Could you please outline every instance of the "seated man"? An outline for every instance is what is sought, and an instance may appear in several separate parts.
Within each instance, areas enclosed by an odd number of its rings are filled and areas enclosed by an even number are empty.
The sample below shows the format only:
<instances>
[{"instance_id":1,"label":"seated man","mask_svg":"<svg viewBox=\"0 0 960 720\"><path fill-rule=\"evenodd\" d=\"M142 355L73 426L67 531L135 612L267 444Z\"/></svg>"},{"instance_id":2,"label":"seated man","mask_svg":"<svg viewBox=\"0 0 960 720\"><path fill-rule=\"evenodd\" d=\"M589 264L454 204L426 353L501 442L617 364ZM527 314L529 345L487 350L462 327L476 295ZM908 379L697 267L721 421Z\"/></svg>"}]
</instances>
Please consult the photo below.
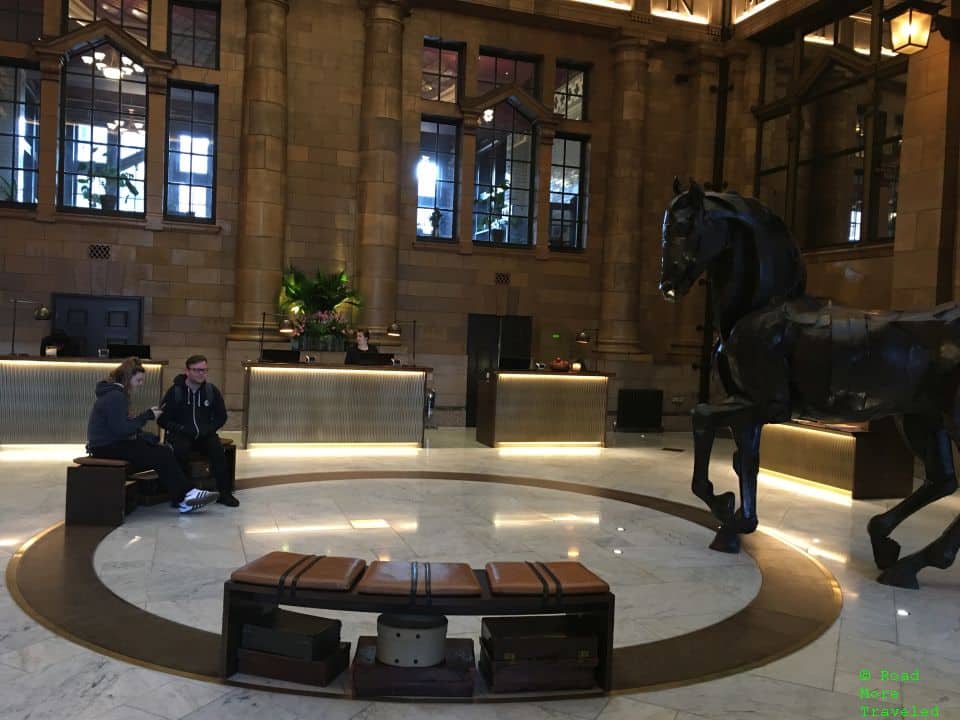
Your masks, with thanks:
<instances>
[{"instance_id":1,"label":"seated man","mask_svg":"<svg viewBox=\"0 0 960 720\"><path fill-rule=\"evenodd\" d=\"M239 502L232 494L234 488L228 474L225 455L217 431L226 423L227 415L223 398L217 387L206 381L208 366L206 357L202 355L192 355L185 361L186 373L177 375L172 386L166 393L160 406L164 410L157 423L166 430L165 441L170 444L186 476L191 475L189 458L192 450L206 454L219 494L218 503L237 508Z\"/></svg>"}]
</instances>

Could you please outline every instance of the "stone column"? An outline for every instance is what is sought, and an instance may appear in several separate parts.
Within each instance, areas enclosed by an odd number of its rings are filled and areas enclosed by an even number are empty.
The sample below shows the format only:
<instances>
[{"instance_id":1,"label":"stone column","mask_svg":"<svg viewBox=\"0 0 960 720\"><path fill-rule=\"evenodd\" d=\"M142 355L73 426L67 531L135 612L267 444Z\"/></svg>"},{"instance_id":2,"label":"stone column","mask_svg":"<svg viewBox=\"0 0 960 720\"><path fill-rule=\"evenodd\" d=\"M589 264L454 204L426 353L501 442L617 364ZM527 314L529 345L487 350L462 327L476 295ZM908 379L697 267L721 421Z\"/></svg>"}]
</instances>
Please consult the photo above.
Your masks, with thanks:
<instances>
[{"instance_id":1,"label":"stone column","mask_svg":"<svg viewBox=\"0 0 960 720\"><path fill-rule=\"evenodd\" d=\"M359 247L358 286L364 303L363 322L372 327L384 327L395 319L397 296L397 251L400 228L400 179L402 120L402 48L403 20L406 13L406 3L396 0L362 0L365 11L365 51L360 120L360 168L358 186L358 229Z\"/></svg>"},{"instance_id":2,"label":"stone column","mask_svg":"<svg viewBox=\"0 0 960 720\"><path fill-rule=\"evenodd\" d=\"M640 213L642 181L643 137L645 116L647 60L646 42L638 38L624 38L614 44L614 78L613 85L614 105L611 117L610 137L615 139L616 147L610 156L607 180L605 227L602 266L601 311L598 350L602 352L629 352L641 350L639 319L641 302Z\"/></svg>"},{"instance_id":3,"label":"stone column","mask_svg":"<svg viewBox=\"0 0 960 720\"><path fill-rule=\"evenodd\" d=\"M286 80L286 18L289 7L287 0L247 0L246 36L240 169L240 213L236 257L235 305L231 339L253 339L259 332L262 311L274 312L282 274L285 212L287 123Z\"/></svg>"},{"instance_id":4,"label":"stone column","mask_svg":"<svg viewBox=\"0 0 960 720\"><path fill-rule=\"evenodd\" d=\"M929 307L957 297L957 196L960 191L960 157L960 43L950 43L937 33L931 33L929 48L911 57L908 67L902 148L900 163L891 301L892 307L913 308Z\"/></svg>"},{"instance_id":5,"label":"stone column","mask_svg":"<svg viewBox=\"0 0 960 720\"><path fill-rule=\"evenodd\" d=\"M62 58L58 55L43 55L40 60L41 68L41 86L39 138L38 191L37 219L41 221L53 222L57 203L57 155L59 126L60 84Z\"/></svg>"},{"instance_id":6,"label":"stone column","mask_svg":"<svg viewBox=\"0 0 960 720\"><path fill-rule=\"evenodd\" d=\"M147 136L147 150L145 213L145 222L147 229L160 230L163 226L165 179L165 133L149 132ZM162 128L166 126L168 73L150 68L148 72L147 128Z\"/></svg>"},{"instance_id":7,"label":"stone column","mask_svg":"<svg viewBox=\"0 0 960 720\"><path fill-rule=\"evenodd\" d=\"M547 260L550 256L549 240L550 236L550 186L552 166L552 150L556 132L555 124L541 121L538 128L535 160L536 164L535 192L536 204L534 215L534 227L535 257L539 260Z\"/></svg>"},{"instance_id":8,"label":"stone column","mask_svg":"<svg viewBox=\"0 0 960 720\"><path fill-rule=\"evenodd\" d=\"M460 186L459 190L457 227L458 237L458 246L460 254L473 254L473 214L475 187L476 135L480 116L474 113L465 112L461 128Z\"/></svg>"}]
</instances>

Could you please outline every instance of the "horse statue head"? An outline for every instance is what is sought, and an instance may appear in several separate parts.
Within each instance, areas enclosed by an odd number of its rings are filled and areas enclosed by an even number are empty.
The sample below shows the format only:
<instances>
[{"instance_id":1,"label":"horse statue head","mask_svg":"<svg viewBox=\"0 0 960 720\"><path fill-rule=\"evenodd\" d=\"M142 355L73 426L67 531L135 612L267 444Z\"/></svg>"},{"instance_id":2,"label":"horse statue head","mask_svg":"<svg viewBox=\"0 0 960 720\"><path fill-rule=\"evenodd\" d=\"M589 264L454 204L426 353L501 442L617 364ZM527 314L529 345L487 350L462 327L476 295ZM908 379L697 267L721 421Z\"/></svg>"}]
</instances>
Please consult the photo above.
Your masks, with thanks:
<instances>
[{"instance_id":1,"label":"horse statue head","mask_svg":"<svg viewBox=\"0 0 960 720\"><path fill-rule=\"evenodd\" d=\"M685 192L676 177L673 186L675 196L665 212L662 228L661 275L659 288L666 300L674 302L687 293L702 274L716 271L728 285L734 285L742 308L759 308L775 301L798 296L804 292L806 275L802 257L783 221L759 201L730 192L705 192L693 179Z\"/></svg>"}]
</instances>

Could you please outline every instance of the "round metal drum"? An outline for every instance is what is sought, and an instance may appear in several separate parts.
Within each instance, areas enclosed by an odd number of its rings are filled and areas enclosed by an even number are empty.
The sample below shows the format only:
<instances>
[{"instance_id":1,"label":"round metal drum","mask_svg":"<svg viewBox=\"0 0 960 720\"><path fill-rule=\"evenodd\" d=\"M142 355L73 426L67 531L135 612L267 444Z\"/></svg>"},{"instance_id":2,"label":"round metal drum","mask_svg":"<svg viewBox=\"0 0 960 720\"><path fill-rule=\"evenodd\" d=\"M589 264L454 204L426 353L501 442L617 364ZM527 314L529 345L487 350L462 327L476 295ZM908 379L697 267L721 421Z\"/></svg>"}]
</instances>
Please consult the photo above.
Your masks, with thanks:
<instances>
[{"instance_id":1,"label":"round metal drum","mask_svg":"<svg viewBox=\"0 0 960 720\"><path fill-rule=\"evenodd\" d=\"M402 667L428 667L440 664L445 659L445 644L448 622L446 617L442 616L383 614L378 617L377 661L385 664Z\"/></svg>"}]
</instances>

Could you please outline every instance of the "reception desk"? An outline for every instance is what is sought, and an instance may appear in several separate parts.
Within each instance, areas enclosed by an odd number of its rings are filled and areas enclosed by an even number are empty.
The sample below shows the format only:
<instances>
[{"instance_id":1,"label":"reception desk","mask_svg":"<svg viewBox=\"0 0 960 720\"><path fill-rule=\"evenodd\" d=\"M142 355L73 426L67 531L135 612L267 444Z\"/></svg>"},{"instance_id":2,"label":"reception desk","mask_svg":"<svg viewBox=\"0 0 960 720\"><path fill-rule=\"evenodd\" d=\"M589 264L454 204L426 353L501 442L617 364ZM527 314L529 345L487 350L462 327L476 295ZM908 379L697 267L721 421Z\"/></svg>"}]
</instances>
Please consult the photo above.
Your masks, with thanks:
<instances>
[{"instance_id":1,"label":"reception desk","mask_svg":"<svg viewBox=\"0 0 960 720\"><path fill-rule=\"evenodd\" d=\"M391 444L423 446L424 416L427 376L431 369L420 367L375 367L266 363L244 363L245 387L245 409L242 440L244 447L266 444Z\"/></svg>"},{"instance_id":2,"label":"reception desk","mask_svg":"<svg viewBox=\"0 0 960 720\"><path fill-rule=\"evenodd\" d=\"M760 470L827 485L850 492L853 499L903 498L913 491L914 457L901 436L892 417L867 423L846 425L829 425L801 422L765 425L761 434Z\"/></svg>"},{"instance_id":3,"label":"reception desk","mask_svg":"<svg viewBox=\"0 0 960 720\"><path fill-rule=\"evenodd\" d=\"M487 370L479 379L476 435L477 441L492 447L517 445L560 444L602 447L605 442L608 385L609 375L593 373L567 373Z\"/></svg>"},{"instance_id":4,"label":"reception desk","mask_svg":"<svg viewBox=\"0 0 960 720\"><path fill-rule=\"evenodd\" d=\"M33 358L0 356L0 395L3 411L0 415L0 445L23 444L85 444L88 418L95 399L95 385L121 362L117 359L81 358ZM138 413L158 403L164 391L163 374L166 361L143 361L146 372L145 384L132 395L133 413Z\"/></svg>"}]
</instances>

